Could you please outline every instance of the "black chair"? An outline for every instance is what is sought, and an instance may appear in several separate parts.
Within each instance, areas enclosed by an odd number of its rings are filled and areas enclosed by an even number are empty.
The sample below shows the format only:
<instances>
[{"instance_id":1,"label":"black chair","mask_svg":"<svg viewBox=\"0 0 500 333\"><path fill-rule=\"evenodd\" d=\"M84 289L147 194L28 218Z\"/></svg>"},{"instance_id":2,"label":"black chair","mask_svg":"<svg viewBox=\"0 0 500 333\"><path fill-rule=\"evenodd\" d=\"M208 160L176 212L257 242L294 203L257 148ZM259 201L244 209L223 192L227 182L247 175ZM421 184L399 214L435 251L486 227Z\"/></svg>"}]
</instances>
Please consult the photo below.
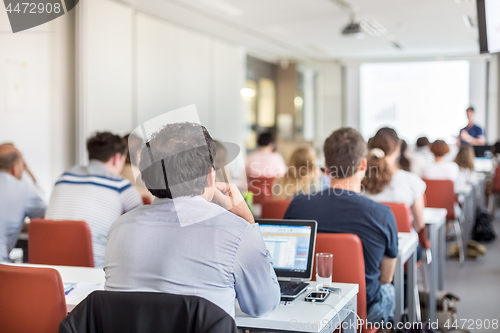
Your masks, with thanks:
<instances>
[{"instance_id":1,"label":"black chair","mask_svg":"<svg viewBox=\"0 0 500 333\"><path fill-rule=\"evenodd\" d=\"M72 311L60 324L59 333L178 333L237 333L236 325L233 318L218 306L203 298L195 296L187 296L163 293L145 292L129 292L95 291L79 304Z\"/></svg>"}]
</instances>

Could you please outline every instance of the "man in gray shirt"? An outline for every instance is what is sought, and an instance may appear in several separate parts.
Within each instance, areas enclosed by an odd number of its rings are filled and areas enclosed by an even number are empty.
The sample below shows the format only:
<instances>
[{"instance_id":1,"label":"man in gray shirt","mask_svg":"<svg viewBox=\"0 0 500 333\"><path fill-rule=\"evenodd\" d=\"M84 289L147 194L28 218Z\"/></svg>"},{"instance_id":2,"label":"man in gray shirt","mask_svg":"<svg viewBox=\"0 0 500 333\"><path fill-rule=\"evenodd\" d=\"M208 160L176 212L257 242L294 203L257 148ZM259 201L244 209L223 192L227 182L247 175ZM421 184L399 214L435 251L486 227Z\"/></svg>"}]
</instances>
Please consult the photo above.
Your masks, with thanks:
<instances>
[{"instance_id":1,"label":"man in gray shirt","mask_svg":"<svg viewBox=\"0 0 500 333\"><path fill-rule=\"evenodd\" d=\"M104 269L106 277L105 289L113 291L148 291L200 296L212 302L234 317L234 302L237 298L242 311L252 316L263 316L273 311L280 302L280 290L270 256L266 249L261 235L251 213L238 190L233 184L215 183L215 146L211 137L203 126L191 123L174 123L155 133L141 152L139 167L145 185L155 197L153 204L141 207L125 214L114 223L109 230Z\"/></svg>"},{"instance_id":2,"label":"man in gray shirt","mask_svg":"<svg viewBox=\"0 0 500 333\"><path fill-rule=\"evenodd\" d=\"M21 180L25 167L24 161L21 153L12 144L2 144L0 147L0 262L4 262L8 261L10 252L15 245L19 234L24 224L24 220L26 216L32 217L40 217L44 214L46 207L44 202L33 187L27 182Z\"/></svg>"}]
</instances>

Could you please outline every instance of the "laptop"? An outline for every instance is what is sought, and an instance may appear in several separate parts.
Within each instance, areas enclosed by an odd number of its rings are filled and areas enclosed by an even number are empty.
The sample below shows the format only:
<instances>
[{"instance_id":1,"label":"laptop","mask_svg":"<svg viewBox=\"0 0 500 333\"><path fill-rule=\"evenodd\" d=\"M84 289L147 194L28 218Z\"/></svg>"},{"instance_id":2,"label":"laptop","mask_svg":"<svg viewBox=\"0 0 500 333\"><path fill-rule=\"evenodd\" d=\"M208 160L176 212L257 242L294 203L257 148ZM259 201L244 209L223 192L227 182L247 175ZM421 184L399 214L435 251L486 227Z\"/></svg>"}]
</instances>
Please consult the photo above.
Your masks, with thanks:
<instances>
[{"instance_id":1,"label":"laptop","mask_svg":"<svg viewBox=\"0 0 500 333\"><path fill-rule=\"evenodd\" d=\"M295 299L308 288L312 274L317 226L317 222L310 220L275 220L257 219L255 223L259 223L260 230L265 243L266 247L273 259L273 264L281 289L281 299L284 301L292 301Z\"/></svg>"}]
</instances>

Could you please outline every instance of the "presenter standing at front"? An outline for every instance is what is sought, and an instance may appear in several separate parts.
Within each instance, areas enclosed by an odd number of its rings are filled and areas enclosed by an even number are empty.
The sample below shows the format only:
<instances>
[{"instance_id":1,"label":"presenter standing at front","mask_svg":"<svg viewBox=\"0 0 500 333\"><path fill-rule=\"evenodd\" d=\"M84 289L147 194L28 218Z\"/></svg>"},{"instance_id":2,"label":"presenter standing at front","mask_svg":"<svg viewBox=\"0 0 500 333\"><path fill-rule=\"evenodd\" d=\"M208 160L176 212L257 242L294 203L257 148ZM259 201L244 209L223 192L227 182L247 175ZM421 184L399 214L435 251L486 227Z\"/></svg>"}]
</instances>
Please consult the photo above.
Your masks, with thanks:
<instances>
[{"instance_id":1,"label":"presenter standing at front","mask_svg":"<svg viewBox=\"0 0 500 333\"><path fill-rule=\"evenodd\" d=\"M460 134L457 138L457 146L467 145L474 146L484 145L486 140L485 139L482 128L476 125L474 122L475 111L473 107L469 107L466 111L468 120L467 126L460 130Z\"/></svg>"}]
</instances>

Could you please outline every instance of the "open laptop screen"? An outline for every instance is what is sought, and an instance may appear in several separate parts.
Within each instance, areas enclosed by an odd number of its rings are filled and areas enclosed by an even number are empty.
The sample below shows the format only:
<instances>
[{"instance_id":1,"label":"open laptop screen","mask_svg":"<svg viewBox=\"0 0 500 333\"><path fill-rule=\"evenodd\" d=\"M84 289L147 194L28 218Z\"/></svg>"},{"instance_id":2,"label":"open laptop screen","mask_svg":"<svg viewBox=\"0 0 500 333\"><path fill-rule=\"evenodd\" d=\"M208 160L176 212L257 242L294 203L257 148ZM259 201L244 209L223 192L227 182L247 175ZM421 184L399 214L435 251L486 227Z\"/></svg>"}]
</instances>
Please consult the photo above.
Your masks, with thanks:
<instances>
[{"instance_id":1,"label":"open laptop screen","mask_svg":"<svg viewBox=\"0 0 500 333\"><path fill-rule=\"evenodd\" d=\"M259 225L266 247L273 259L273 265L278 277L285 278L290 278L311 279L312 264L314 259L314 250L316 231L316 221L282 220L258 220Z\"/></svg>"}]
</instances>

